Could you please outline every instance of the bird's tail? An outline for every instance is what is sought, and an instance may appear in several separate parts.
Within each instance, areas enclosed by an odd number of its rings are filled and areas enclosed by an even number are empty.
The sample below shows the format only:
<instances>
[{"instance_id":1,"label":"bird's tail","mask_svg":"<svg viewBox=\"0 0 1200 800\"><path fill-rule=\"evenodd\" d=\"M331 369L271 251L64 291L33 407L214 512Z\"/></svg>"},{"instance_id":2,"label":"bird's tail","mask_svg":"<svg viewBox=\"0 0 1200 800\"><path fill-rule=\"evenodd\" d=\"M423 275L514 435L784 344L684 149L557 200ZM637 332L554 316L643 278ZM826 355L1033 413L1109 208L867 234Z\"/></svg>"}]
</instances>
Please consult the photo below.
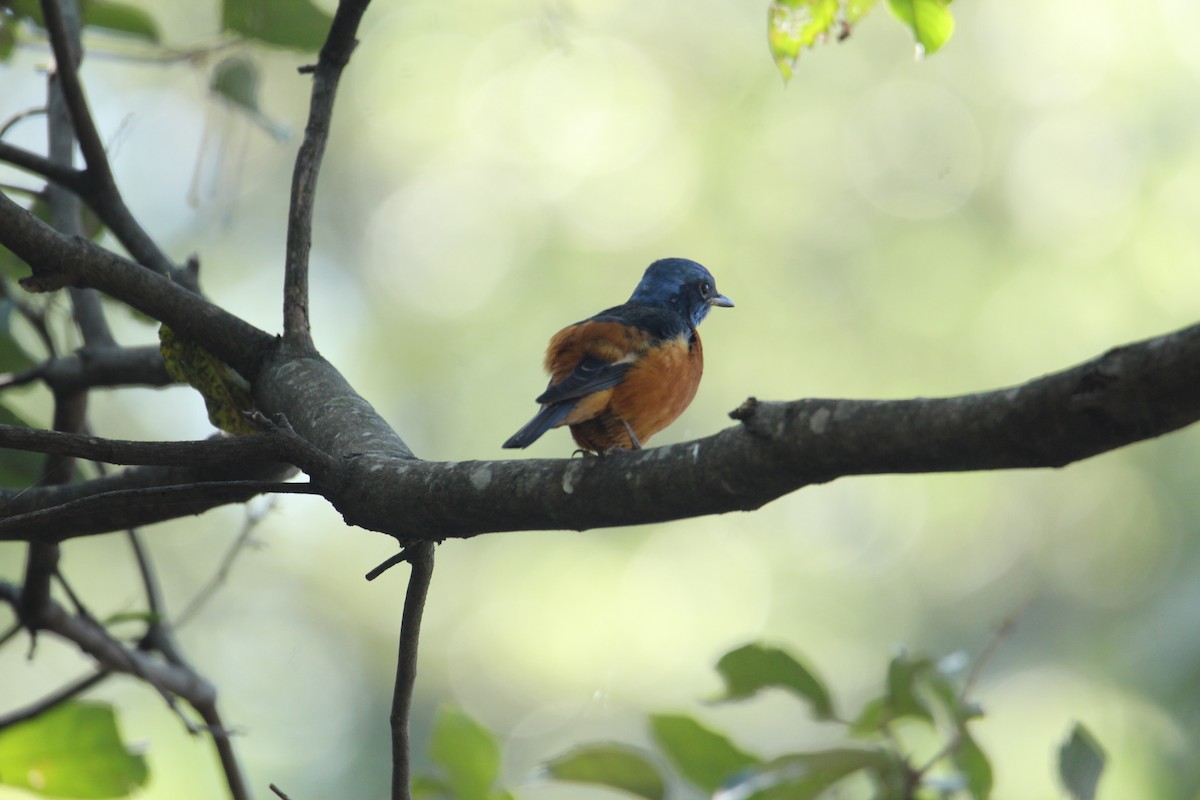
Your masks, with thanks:
<instances>
[{"instance_id":1,"label":"bird's tail","mask_svg":"<svg viewBox=\"0 0 1200 800\"><path fill-rule=\"evenodd\" d=\"M574 403L563 403L544 406L533 419L532 419L503 444L503 448L525 448L534 442L548 430L562 422L572 410Z\"/></svg>"}]
</instances>

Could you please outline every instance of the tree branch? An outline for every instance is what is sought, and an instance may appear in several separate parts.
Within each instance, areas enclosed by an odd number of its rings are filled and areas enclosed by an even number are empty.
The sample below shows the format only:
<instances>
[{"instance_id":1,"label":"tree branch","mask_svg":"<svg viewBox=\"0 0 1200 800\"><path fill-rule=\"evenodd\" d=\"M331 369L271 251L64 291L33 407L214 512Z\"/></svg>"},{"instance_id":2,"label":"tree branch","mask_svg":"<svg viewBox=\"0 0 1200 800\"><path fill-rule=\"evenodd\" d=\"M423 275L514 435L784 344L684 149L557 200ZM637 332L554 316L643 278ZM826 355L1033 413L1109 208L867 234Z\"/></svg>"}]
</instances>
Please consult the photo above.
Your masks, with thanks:
<instances>
[{"instance_id":1,"label":"tree branch","mask_svg":"<svg viewBox=\"0 0 1200 800\"><path fill-rule=\"evenodd\" d=\"M115 346L98 348L83 347L69 355L51 358L24 372L0 377L0 389L41 379L52 391L67 392L93 388L127 386L144 386L159 387L175 383L167 372L158 346L123 347Z\"/></svg>"},{"instance_id":2,"label":"tree branch","mask_svg":"<svg viewBox=\"0 0 1200 800\"><path fill-rule=\"evenodd\" d=\"M297 155L293 177L287 236L283 317L285 339L297 346L311 348L309 308L308 273L312 234L312 221L317 180L328 138L336 91L340 77L357 43L355 37L361 18L370 0L343 0L338 5L329 33L320 52L317 65L312 70L314 77L311 103L304 138Z\"/></svg>"},{"instance_id":3,"label":"tree branch","mask_svg":"<svg viewBox=\"0 0 1200 800\"><path fill-rule=\"evenodd\" d=\"M411 771L409 737L409 724L411 707L417 672L417 658L420 630L424 607L431 581L434 562L434 544L427 542L415 544L406 551L412 567L405 598L399 642L397 667L392 708L389 718L392 744L392 779L391 800L409 800L411 796Z\"/></svg>"},{"instance_id":4,"label":"tree branch","mask_svg":"<svg viewBox=\"0 0 1200 800\"><path fill-rule=\"evenodd\" d=\"M32 267L33 275L22 280L22 286L32 291L49 291L68 286L83 286L96 288L146 314L167 324L179 334L203 346L251 381L260 362L274 345L273 337L167 278L142 268L84 239L62 235L0 193L0 241Z\"/></svg>"},{"instance_id":5,"label":"tree branch","mask_svg":"<svg viewBox=\"0 0 1200 800\"><path fill-rule=\"evenodd\" d=\"M86 177L84 172L71 166L57 163L34 153L0 140L0 160L27 171L45 178L79 195L85 192Z\"/></svg>"},{"instance_id":6,"label":"tree branch","mask_svg":"<svg viewBox=\"0 0 1200 800\"><path fill-rule=\"evenodd\" d=\"M327 496L349 523L409 539L437 539L508 530L582 529L652 523L755 508L802 487L851 475L1056 467L1184 427L1200 419L1200 330L1200 325L1114 349L1089 362L1007 389L947 398L882 401L816 399L773 403L749 401L733 415L742 423L705 439L602 458L476 462L426 462L369 453L348 458L324 484ZM322 428L340 428L335 421L321 420ZM296 424L301 436L320 435Z\"/></svg>"},{"instance_id":7,"label":"tree branch","mask_svg":"<svg viewBox=\"0 0 1200 800\"><path fill-rule=\"evenodd\" d=\"M78 457L109 464L126 465L189 466L219 467L252 461L280 460L294 463L290 457L298 454L296 448L302 448L299 459L320 475L333 468L331 461L318 462L310 456L313 451L305 444L283 434L236 436L219 435L206 440L173 442L148 442L107 439L90 435L31 429L20 426L0 424L0 448L5 448Z\"/></svg>"},{"instance_id":8,"label":"tree branch","mask_svg":"<svg viewBox=\"0 0 1200 800\"><path fill-rule=\"evenodd\" d=\"M127 648L92 619L68 613L57 601L50 600L41 627L74 643L82 650L90 655L106 670L134 675L145 680L161 691L182 697L193 705L215 701L215 691L212 686L190 670L160 661L148 653ZM21 602L21 591L8 581L0 581L0 599L17 607Z\"/></svg>"},{"instance_id":9,"label":"tree branch","mask_svg":"<svg viewBox=\"0 0 1200 800\"><path fill-rule=\"evenodd\" d=\"M83 693L108 678L112 673L106 670L101 670L72 682L49 695L26 707L0 717L0 731L19 723L34 718L59 705Z\"/></svg>"},{"instance_id":10,"label":"tree branch","mask_svg":"<svg viewBox=\"0 0 1200 800\"><path fill-rule=\"evenodd\" d=\"M56 72L61 81L63 95L71 117L73 128L86 164L86 182L81 195L138 263L162 275L171 277L183 285L194 288L191 273L177 268L143 229L130 212L116 184L101 137L89 109L77 69L80 58L78 43L73 44L62 12L56 0L40 0L43 16L55 59Z\"/></svg>"},{"instance_id":11,"label":"tree branch","mask_svg":"<svg viewBox=\"0 0 1200 800\"><path fill-rule=\"evenodd\" d=\"M28 548L20 614L35 640L50 601L51 583L58 572L61 553L56 542L32 542ZM57 74L51 74L47 88L47 120L48 156L52 162L69 167L73 165L75 138L62 86ZM81 289L71 289L73 317L85 340L99 345L111 345L113 340L97 296L92 292ZM51 222L56 230L71 236L82 234L82 207L77 197L61 187L52 185L47 193ZM86 425L87 390L53 393L53 425L55 430L70 433L81 431ZM60 55L72 72L81 57L81 21L76 0L62 0L59 22L59 34L62 46ZM44 460L41 482L48 485L71 483L75 467L74 457L64 454L48 454Z\"/></svg>"},{"instance_id":12,"label":"tree branch","mask_svg":"<svg viewBox=\"0 0 1200 800\"><path fill-rule=\"evenodd\" d=\"M40 543L58 543L67 539L142 526L201 513L221 505L242 503L265 493L321 494L321 490L313 484L270 481L232 480L114 490L96 493L38 510L0 518L0 540L21 540Z\"/></svg>"}]
</instances>

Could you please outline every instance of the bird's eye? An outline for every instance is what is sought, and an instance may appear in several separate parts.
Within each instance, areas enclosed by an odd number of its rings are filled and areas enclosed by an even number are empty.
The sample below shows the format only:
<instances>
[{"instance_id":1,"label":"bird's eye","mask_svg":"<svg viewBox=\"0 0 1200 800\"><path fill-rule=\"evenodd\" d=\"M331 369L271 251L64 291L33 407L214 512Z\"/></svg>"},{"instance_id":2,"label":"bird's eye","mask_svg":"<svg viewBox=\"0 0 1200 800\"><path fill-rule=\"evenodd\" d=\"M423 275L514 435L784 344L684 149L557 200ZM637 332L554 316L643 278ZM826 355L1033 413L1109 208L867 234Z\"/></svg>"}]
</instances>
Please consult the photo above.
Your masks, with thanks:
<instances>
[{"instance_id":1,"label":"bird's eye","mask_svg":"<svg viewBox=\"0 0 1200 800\"><path fill-rule=\"evenodd\" d=\"M701 284L701 293L703 297L708 297L712 292L712 287L711 283L706 281Z\"/></svg>"}]
</instances>

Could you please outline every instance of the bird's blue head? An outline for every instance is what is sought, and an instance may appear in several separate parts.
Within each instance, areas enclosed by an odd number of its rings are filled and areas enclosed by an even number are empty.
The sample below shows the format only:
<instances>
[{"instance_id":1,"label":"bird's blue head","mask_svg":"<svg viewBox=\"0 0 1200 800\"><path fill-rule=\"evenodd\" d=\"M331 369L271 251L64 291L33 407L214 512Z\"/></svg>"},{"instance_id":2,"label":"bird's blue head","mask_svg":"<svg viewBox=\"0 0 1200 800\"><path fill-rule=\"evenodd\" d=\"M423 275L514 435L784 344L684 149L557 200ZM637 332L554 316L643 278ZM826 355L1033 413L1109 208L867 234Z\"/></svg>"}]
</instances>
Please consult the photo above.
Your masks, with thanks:
<instances>
[{"instance_id":1,"label":"bird's blue head","mask_svg":"<svg viewBox=\"0 0 1200 800\"><path fill-rule=\"evenodd\" d=\"M680 258L666 258L654 262L647 269L631 297L630 301L674 310L686 319L693 328L699 325L712 306L733 307L734 302L717 291L715 280L705 267L693 261Z\"/></svg>"}]
</instances>

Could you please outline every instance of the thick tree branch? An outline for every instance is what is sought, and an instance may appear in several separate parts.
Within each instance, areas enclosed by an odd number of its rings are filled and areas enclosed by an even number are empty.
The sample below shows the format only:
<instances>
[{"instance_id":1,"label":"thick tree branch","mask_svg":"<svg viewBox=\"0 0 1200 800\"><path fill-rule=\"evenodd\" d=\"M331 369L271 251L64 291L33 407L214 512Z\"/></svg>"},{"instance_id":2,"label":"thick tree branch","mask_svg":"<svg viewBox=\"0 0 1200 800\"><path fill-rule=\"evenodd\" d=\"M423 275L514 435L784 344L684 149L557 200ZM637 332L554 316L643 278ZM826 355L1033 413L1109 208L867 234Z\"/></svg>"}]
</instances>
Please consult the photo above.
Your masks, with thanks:
<instances>
[{"instance_id":1,"label":"thick tree branch","mask_svg":"<svg viewBox=\"0 0 1200 800\"><path fill-rule=\"evenodd\" d=\"M950 398L875 401L815 399L772 403L747 402L735 415L742 424L704 439L604 458L438 463L370 454L348 459L325 486L327 495L348 522L408 539L435 539L509 530L582 529L658 522L756 508L796 489L850 475L1056 467L1184 427L1200 419L1200 324L1162 337L1118 347L1091 361L1011 388Z\"/></svg>"},{"instance_id":2,"label":"thick tree branch","mask_svg":"<svg viewBox=\"0 0 1200 800\"><path fill-rule=\"evenodd\" d=\"M1181 428L1200 418L1200 325L1112 350L1091 361L1011 388L957 397L890 401L815 399L786 402L749 402L735 413L741 424L701 440L600 458L504 461L426 462L415 458L397 435L327 362L315 356L298 358L283 349L264 365L255 400L264 409L284 412L300 437L329 455L328 470L320 479L320 492L342 512L347 522L407 540L434 540L510 530L581 529L651 523L754 508L805 486L851 475L1055 467ZM79 520L82 530L40 529L36 536L88 535L105 529L103 522ZM29 538L7 523L0 523L0 538ZM52 503L31 488L38 509L63 502L59 496ZM119 529L135 524L111 508ZM197 513L186 507L173 514Z\"/></svg>"},{"instance_id":3,"label":"thick tree branch","mask_svg":"<svg viewBox=\"0 0 1200 800\"><path fill-rule=\"evenodd\" d=\"M311 348L308 277L313 212L317 181L328 138L336 92L340 77L357 43L355 38L360 21L370 0L343 0L338 5L331 27L313 72L313 89L305 135L297 156L293 177L287 236L284 296L284 338L294 345Z\"/></svg>"},{"instance_id":4,"label":"thick tree branch","mask_svg":"<svg viewBox=\"0 0 1200 800\"><path fill-rule=\"evenodd\" d=\"M22 286L33 291L49 291L68 286L79 286L96 288L154 318L166 323L179 334L203 346L252 381L260 361L274 345L274 337L227 312L171 280L145 269L84 239L62 235L0 193L0 241L31 266L34 275L22 280Z\"/></svg>"}]
</instances>

